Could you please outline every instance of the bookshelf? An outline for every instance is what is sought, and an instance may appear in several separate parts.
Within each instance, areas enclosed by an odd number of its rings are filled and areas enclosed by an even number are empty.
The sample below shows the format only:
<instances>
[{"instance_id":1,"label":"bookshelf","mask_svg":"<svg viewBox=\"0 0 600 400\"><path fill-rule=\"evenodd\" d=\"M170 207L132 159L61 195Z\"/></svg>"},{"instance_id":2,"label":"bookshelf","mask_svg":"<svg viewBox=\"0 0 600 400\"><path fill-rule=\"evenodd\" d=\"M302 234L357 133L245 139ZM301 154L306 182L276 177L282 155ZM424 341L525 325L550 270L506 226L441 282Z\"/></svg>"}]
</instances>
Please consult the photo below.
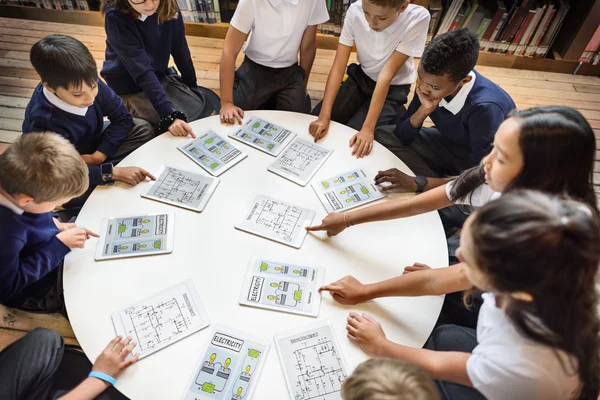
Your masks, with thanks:
<instances>
[{"instance_id":1,"label":"bookshelf","mask_svg":"<svg viewBox=\"0 0 600 400\"><path fill-rule=\"evenodd\" d=\"M412 0L411 2L428 7L432 13L432 26L429 33L430 39L440 32L440 28L452 5L457 1L461 3L461 7L468 1L472 5L467 13L467 7L461 8L455 5L458 10L449 26L442 29L450 29L462 25L472 27L478 22L474 19L477 11L481 11L480 4L501 3L510 4L512 7L505 6L507 17L506 29L510 27L509 8L516 6L513 15L518 11L520 15L506 36L507 41L501 42L506 49L500 47L494 51L481 51L478 63L480 65L551 72L572 73L576 72L580 75L600 76L600 63L593 65L592 61L580 63L580 58L592 39L600 21L600 0L571 0L568 8L560 22L555 22L555 33L540 32L540 43L548 35L543 56L528 57L511 53L509 49L511 44L517 44L516 38L520 30L524 36L528 27L521 26L528 19L527 14L533 14L532 10L519 10L517 6L530 4L535 11L543 4L551 2L558 6L566 4L566 0L511 0L515 3L503 0ZM0 4L0 16L4 17L99 26L103 26L103 18L98 11L41 8L18 5ZM340 25L344 15L344 7L353 0L326 0L333 7L337 4L342 6L333 9L331 22L320 27L319 32L317 38L317 48L335 50L338 42L339 29L335 28ZM185 21L187 35L224 39L229 25L225 22L212 23ZM220 3L221 20L227 20L233 13L236 2L229 0L212 0ZM435 7L442 1L442 11L435 22ZM47 3L60 2L65 0L42 0ZM90 8L98 4L90 0ZM78 4L82 0L68 0ZM472 11L473 5L477 5L476 11ZM560 7L556 10L555 15L560 11Z\"/></svg>"}]
</instances>

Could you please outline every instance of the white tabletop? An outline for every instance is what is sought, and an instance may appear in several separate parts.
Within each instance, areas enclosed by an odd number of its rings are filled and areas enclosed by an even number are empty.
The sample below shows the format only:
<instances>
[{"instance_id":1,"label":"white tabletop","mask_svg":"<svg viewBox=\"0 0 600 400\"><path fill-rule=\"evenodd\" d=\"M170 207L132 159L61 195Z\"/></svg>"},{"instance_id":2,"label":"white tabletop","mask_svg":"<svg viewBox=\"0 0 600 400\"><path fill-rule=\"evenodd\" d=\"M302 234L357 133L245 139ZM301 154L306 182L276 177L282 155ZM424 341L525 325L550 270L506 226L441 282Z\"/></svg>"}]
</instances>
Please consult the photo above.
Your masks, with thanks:
<instances>
[{"instance_id":1,"label":"white tabletop","mask_svg":"<svg viewBox=\"0 0 600 400\"><path fill-rule=\"evenodd\" d=\"M84 249L71 252L66 258L64 273L64 294L70 320L77 338L87 356L93 361L115 335L110 313L188 278L193 280L212 323L222 323L271 340L274 333L313 322L314 318L238 305L238 297L249 259L254 256L300 264L324 266L326 284L350 274L367 283L401 275L403 267L417 261L436 267L447 266L447 246L439 216L436 212L404 219L363 225L351 228L335 238L328 238L324 232L308 235L299 250L237 230L233 226L257 193L316 210L315 223L319 223L327 213L310 186L302 187L266 170L273 157L234 140L236 146L248 153L248 157L222 175L220 183L202 214L139 197L146 184L130 187L122 184L96 188L77 218L77 224L98 231L103 217L142 213L175 212L175 246L172 254L95 262L94 257L95 239L88 240ZM356 310L368 313L381 323L388 339L407 345L421 347L431 333L440 311L444 296L391 298L381 299L350 307L340 306L325 292L318 319L330 319L350 370L368 357L346 338L345 323L349 311ZM117 388L132 399L180 399L210 332L209 327L142 360L127 370L117 383ZM379 170L395 167L408 173L408 168L394 155L376 142L371 156L361 159L352 158L348 143L355 130L332 122L329 133L322 143L335 151L317 173L315 178L328 177L360 166L374 174ZM165 164L205 173L175 147L184 140L165 134L144 145L124 160L121 166L136 165L155 173ZM276 350L271 346L253 398L260 400L280 400L288 397ZM308 125L315 118L309 115L272 111L246 112L258 116L297 132L302 137L309 138ZM225 136L232 127L220 124L217 116L191 123L196 134L212 129Z\"/></svg>"}]
</instances>

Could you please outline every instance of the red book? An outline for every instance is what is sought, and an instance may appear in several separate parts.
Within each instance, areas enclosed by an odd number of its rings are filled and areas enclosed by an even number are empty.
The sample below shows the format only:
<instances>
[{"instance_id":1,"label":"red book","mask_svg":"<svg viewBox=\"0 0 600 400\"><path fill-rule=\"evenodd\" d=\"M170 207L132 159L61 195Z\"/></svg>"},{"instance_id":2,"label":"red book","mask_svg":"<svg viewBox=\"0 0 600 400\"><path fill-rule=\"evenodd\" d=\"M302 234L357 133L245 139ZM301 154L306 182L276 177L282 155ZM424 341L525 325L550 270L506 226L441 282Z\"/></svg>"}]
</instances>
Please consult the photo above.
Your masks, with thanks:
<instances>
[{"instance_id":1,"label":"red book","mask_svg":"<svg viewBox=\"0 0 600 400\"><path fill-rule=\"evenodd\" d=\"M508 49L507 54L514 54L517 47L523 38L527 29L530 23L531 24L533 19L535 15L535 10L530 10L524 21L521 26L514 38Z\"/></svg>"},{"instance_id":2,"label":"red book","mask_svg":"<svg viewBox=\"0 0 600 400\"><path fill-rule=\"evenodd\" d=\"M492 34L497 31L496 29L501 22L501 20L504 14L505 10L504 8L498 8L495 13L489 25L480 42L480 51L486 51L490 44L489 42L494 39L491 38Z\"/></svg>"},{"instance_id":3,"label":"red book","mask_svg":"<svg viewBox=\"0 0 600 400\"><path fill-rule=\"evenodd\" d=\"M498 8L495 13L492 19L492 21L488 27L482 38L484 40L489 40L496 29L503 15L506 10L503 8Z\"/></svg>"}]
</instances>

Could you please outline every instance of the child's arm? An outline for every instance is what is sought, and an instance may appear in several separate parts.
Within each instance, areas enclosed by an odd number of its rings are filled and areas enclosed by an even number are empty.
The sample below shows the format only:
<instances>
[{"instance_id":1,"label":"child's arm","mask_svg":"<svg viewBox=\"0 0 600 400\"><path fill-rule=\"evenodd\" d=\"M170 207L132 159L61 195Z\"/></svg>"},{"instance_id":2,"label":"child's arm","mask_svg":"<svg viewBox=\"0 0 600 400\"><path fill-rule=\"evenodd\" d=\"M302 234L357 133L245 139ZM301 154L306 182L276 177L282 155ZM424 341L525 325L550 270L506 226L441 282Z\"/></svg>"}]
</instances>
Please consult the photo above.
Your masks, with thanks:
<instances>
[{"instance_id":1,"label":"child's arm","mask_svg":"<svg viewBox=\"0 0 600 400\"><path fill-rule=\"evenodd\" d=\"M155 73L151 62L143 47L142 43L138 40L127 24L120 19L115 13L106 15L105 23L105 27L107 38L119 58L137 85L142 88L145 94L161 118L171 115L174 111L169 102ZM131 24L134 23L132 19Z\"/></svg>"},{"instance_id":2,"label":"child's arm","mask_svg":"<svg viewBox=\"0 0 600 400\"><path fill-rule=\"evenodd\" d=\"M57 267L63 260L66 255L70 252L70 248L56 236L46 243L40 245L28 252L23 251L27 243L24 237L17 236L13 233L9 232L2 232L0 235L0 267L0 302L4 299L8 299L22 291L26 287L38 281L42 277L46 275Z\"/></svg>"},{"instance_id":3,"label":"child's arm","mask_svg":"<svg viewBox=\"0 0 600 400\"><path fill-rule=\"evenodd\" d=\"M235 74L235 61L248 35L240 31L231 25L227 32L222 53L220 67L221 108L220 112L221 122L229 123L233 123L237 122L241 125L244 115L244 111L240 108L234 105L233 100L233 86Z\"/></svg>"},{"instance_id":4,"label":"child's arm","mask_svg":"<svg viewBox=\"0 0 600 400\"><path fill-rule=\"evenodd\" d=\"M505 120L505 116L504 112L500 106L494 103L486 103L478 106L472 111L468 118L468 123L470 138L470 147L471 151L468 157L471 166L475 166L479 165L481 159L487 155L490 151L494 140L494 136L499 126Z\"/></svg>"},{"instance_id":5,"label":"child's arm","mask_svg":"<svg viewBox=\"0 0 600 400\"><path fill-rule=\"evenodd\" d=\"M349 226L370 222L380 221L408 217L417 215L447 207L453 204L449 199L446 192L446 185L443 185L408 199L398 198L362 208L358 210L344 213L332 212L325 217L320 225L313 226L305 228L309 231L327 231L328 236L334 236L340 233Z\"/></svg>"},{"instance_id":6,"label":"child's arm","mask_svg":"<svg viewBox=\"0 0 600 400\"><path fill-rule=\"evenodd\" d=\"M176 65L179 70L183 82L189 87L197 87L197 82L195 70L185 34L185 30L181 12L179 10L177 18L173 23L172 50L172 55Z\"/></svg>"},{"instance_id":7,"label":"child's arm","mask_svg":"<svg viewBox=\"0 0 600 400\"><path fill-rule=\"evenodd\" d=\"M352 154L357 156L357 158L361 158L370 154L373 144L375 127L380 114L386 99L390 84L395 75L410 57L400 52L396 51L389 59L379 74L365 121L360 131L350 139L350 146L353 147Z\"/></svg>"},{"instance_id":8,"label":"child's arm","mask_svg":"<svg viewBox=\"0 0 600 400\"><path fill-rule=\"evenodd\" d=\"M311 25L306 28L304 32L300 46L300 66L304 71L305 75L304 80L304 84L305 88L307 87L311 70L313 65L316 54L316 41L317 25Z\"/></svg>"},{"instance_id":9,"label":"child's arm","mask_svg":"<svg viewBox=\"0 0 600 400\"><path fill-rule=\"evenodd\" d=\"M137 355L126 361L125 359L137 344L129 338L122 338L117 335L108 345L96 360L92 368L92 371L101 373L107 375L112 378L117 379L126 369L137 361L140 356ZM63 400L81 400L94 399L105 390L108 388L109 384L105 381L95 377L88 377L79 385L74 389L58 399Z\"/></svg>"},{"instance_id":10,"label":"child's arm","mask_svg":"<svg viewBox=\"0 0 600 400\"><path fill-rule=\"evenodd\" d=\"M133 118L126 108L120 97L102 81L98 79L98 94L95 101L97 102L104 116L106 116L110 122L108 126L102 133L101 140L95 153L91 155L92 159L96 162L91 164L84 158L88 165L99 165L109 157L113 156L116 152L118 148L128 136L130 131L134 126ZM98 152L102 156L94 158Z\"/></svg>"},{"instance_id":11,"label":"child's arm","mask_svg":"<svg viewBox=\"0 0 600 400\"><path fill-rule=\"evenodd\" d=\"M474 387L467 372L467 361L471 355L470 353L454 351L436 351L405 346L389 341L386 337L379 323L366 314L351 312L347 320L347 335L350 341L358 346L367 353L375 357L387 357L405 360L421 368L434 379L457 383L469 387Z\"/></svg>"},{"instance_id":12,"label":"child's arm","mask_svg":"<svg viewBox=\"0 0 600 400\"><path fill-rule=\"evenodd\" d=\"M142 90L157 112L161 120L172 115L175 111L171 106L158 78L155 72L152 64L141 42L137 39L135 34L130 29L128 23L123 21L116 13L112 13L106 15L105 24L105 28L107 36L107 42L109 42L128 72L135 82ZM184 137L188 136L195 137L191 127L183 119L175 118L170 124L166 130L175 136L180 136Z\"/></svg>"},{"instance_id":13,"label":"child's arm","mask_svg":"<svg viewBox=\"0 0 600 400\"><path fill-rule=\"evenodd\" d=\"M388 193L396 193L417 192L417 184L415 180L415 177L407 175L396 168L392 168L384 171L379 171L375 178L375 184L380 185L385 182L390 183L390 185L382 187L382 190ZM445 184L450 182L455 178L439 178L427 177L428 182L424 187L424 191L427 191L439 186L445 185Z\"/></svg>"},{"instance_id":14,"label":"child's arm","mask_svg":"<svg viewBox=\"0 0 600 400\"><path fill-rule=\"evenodd\" d=\"M339 43L337 49L333 65L328 76L321 110L318 119L309 125L309 132L314 137L316 142L327 134L331 118L331 113L335 99L339 91L350 55L352 47Z\"/></svg>"},{"instance_id":15,"label":"child's arm","mask_svg":"<svg viewBox=\"0 0 600 400\"><path fill-rule=\"evenodd\" d=\"M328 291L337 302L346 305L353 305L372 300L376 298L401 296L410 297L446 294L466 290L472 286L463 272L463 264L459 263L446 268L426 269L402 275L383 281L371 284L363 284L352 276L347 276L331 284L322 286L319 291Z\"/></svg>"}]
</instances>

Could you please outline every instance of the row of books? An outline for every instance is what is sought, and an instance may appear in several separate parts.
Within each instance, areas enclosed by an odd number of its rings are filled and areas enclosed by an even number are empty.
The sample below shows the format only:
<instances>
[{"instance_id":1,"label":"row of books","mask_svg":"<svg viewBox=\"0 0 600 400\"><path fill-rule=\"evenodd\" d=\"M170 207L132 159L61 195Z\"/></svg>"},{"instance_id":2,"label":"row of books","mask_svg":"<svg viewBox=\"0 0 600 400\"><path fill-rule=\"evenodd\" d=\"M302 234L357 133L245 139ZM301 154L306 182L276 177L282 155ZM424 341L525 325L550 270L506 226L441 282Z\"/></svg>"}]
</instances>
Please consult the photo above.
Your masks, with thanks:
<instances>
[{"instance_id":1,"label":"row of books","mask_svg":"<svg viewBox=\"0 0 600 400\"><path fill-rule=\"evenodd\" d=\"M220 5L218 0L179 0L180 7L183 19L190 22L216 23L221 22L221 18Z\"/></svg>"},{"instance_id":2,"label":"row of books","mask_svg":"<svg viewBox=\"0 0 600 400\"><path fill-rule=\"evenodd\" d=\"M428 34L429 39L449 31L462 28L466 28L476 33L480 40L480 52L503 53L530 57L545 58L559 31L571 4L566 0L430 0L429 8L432 16Z\"/></svg>"},{"instance_id":3,"label":"row of books","mask_svg":"<svg viewBox=\"0 0 600 400\"><path fill-rule=\"evenodd\" d=\"M66 10L91 10L90 5L87 0L0 0L0 4L13 5L26 6L49 9Z\"/></svg>"},{"instance_id":4,"label":"row of books","mask_svg":"<svg viewBox=\"0 0 600 400\"><path fill-rule=\"evenodd\" d=\"M339 37L341 33L342 26L349 6L357 0L326 0L326 4L330 18L328 22L318 25L317 31L321 33L333 35Z\"/></svg>"},{"instance_id":5,"label":"row of books","mask_svg":"<svg viewBox=\"0 0 600 400\"><path fill-rule=\"evenodd\" d=\"M596 30L590 41L587 45L579 61L582 62L588 62L594 65L598 65L600 62L600 24Z\"/></svg>"}]
</instances>

